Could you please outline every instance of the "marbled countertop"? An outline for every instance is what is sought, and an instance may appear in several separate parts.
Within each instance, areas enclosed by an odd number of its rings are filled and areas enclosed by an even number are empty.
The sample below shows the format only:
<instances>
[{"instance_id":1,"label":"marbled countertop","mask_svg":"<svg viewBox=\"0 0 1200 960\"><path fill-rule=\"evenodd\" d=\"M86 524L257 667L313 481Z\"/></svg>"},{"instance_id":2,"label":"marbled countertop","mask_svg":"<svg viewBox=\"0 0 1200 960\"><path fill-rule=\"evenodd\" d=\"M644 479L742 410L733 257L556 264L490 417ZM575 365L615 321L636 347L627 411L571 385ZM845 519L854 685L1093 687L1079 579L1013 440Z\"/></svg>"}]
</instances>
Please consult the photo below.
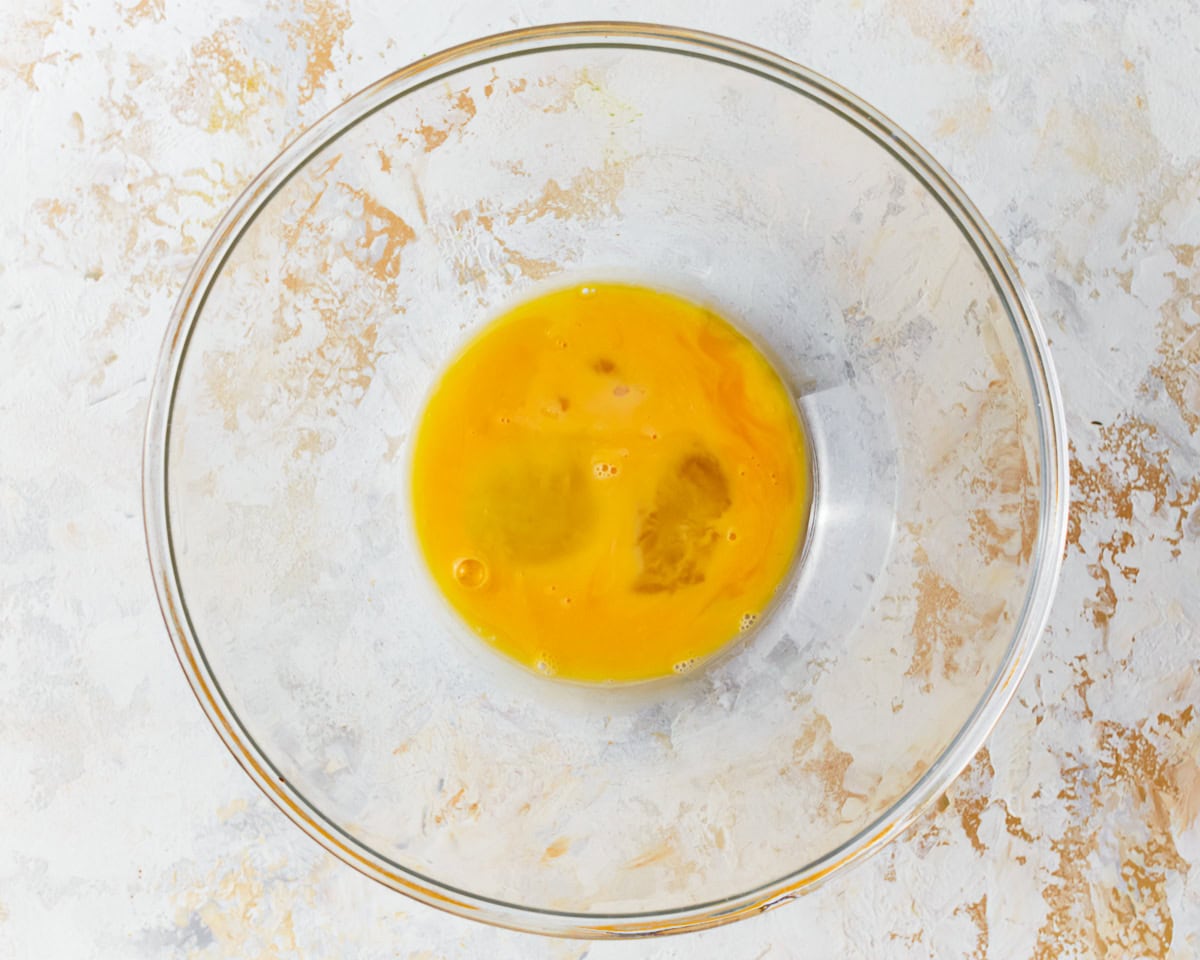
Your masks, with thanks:
<instances>
[{"instance_id":1,"label":"marbled countertop","mask_svg":"<svg viewBox=\"0 0 1200 960\"><path fill-rule=\"evenodd\" d=\"M0 956L17 958L554 957L934 957L938 958L1189 957L1200 954L1200 714L1200 85L1200 9L1194 4L1027 0L1023 4L910 0L590 3L547 0L408 4L404 13L370 0L219 0L190 6L167 0L31 0L0 11L0 497L0 897ZM1064 392L1072 445L1073 499L1065 568L1047 632L1011 707L967 771L906 836L789 907L720 930L639 944L555 942L486 928L407 901L340 864L295 829L241 773L194 702L164 634L144 556L138 464L149 382L173 301L202 242L239 189L308 123L381 74L453 43L516 26L599 16L681 23L764 45L833 77L883 110L927 146L961 183L1005 241L1042 313Z\"/></svg>"}]
</instances>

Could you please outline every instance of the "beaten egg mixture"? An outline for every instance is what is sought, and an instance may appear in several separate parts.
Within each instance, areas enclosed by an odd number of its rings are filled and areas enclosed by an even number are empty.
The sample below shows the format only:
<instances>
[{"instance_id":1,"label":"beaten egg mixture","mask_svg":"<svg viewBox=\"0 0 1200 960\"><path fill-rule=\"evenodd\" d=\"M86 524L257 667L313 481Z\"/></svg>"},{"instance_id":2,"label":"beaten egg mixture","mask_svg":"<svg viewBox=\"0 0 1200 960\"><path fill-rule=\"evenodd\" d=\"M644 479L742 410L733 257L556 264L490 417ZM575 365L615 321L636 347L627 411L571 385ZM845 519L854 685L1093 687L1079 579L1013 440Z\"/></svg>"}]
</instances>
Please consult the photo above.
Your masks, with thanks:
<instances>
[{"instance_id":1,"label":"beaten egg mixture","mask_svg":"<svg viewBox=\"0 0 1200 960\"><path fill-rule=\"evenodd\" d=\"M801 425L789 391L767 358L730 323L703 307L666 293L635 286L595 283L549 293L519 305L487 326L445 370L429 398L414 441L412 494L418 539L431 573L448 601L477 634L507 656L542 674L583 682L630 682L688 671L753 624L781 585L797 554L807 520L809 471Z\"/></svg>"}]
</instances>

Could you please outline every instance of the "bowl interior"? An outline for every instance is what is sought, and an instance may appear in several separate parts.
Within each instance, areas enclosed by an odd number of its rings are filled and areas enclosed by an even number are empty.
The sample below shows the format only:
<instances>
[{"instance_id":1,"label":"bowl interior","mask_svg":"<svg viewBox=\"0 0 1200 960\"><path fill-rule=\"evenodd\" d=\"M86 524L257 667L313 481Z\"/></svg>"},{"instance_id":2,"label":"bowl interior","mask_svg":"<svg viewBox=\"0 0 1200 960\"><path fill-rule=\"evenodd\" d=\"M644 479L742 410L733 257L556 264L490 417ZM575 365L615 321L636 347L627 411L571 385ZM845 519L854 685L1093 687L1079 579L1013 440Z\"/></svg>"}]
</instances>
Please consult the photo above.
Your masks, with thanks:
<instances>
[{"instance_id":1,"label":"bowl interior","mask_svg":"<svg viewBox=\"0 0 1200 960\"><path fill-rule=\"evenodd\" d=\"M865 848L940 787L980 742L1037 630L1044 603L1030 599L1057 554L1057 458L1031 326L970 216L908 148L827 83L740 47L680 36L553 33L477 46L381 82L289 149L219 233L178 316L161 383L163 523L185 664L236 751L294 818L329 847L395 887L508 922L549 930L594 918L717 915L812 877ZM446 607L422 566L410 516L408 446L430 384L461 345L499 310L539 289L592 278L638 281L710 303L769 351L795 393L811 439L818 484L806 557L773 612L735 651L692 677L627 689L580 689L531 677L484 648Z\"/></svg>"}]
</instances>

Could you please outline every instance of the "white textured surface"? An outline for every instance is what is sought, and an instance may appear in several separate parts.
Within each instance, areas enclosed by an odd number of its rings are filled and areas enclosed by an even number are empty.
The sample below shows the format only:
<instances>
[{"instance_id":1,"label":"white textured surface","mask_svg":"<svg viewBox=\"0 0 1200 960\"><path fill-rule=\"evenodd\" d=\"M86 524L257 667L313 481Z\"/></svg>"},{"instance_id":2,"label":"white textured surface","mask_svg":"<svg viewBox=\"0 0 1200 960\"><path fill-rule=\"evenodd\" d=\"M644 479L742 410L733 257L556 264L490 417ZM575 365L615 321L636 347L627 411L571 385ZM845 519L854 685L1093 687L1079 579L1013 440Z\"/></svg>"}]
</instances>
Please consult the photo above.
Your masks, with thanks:
<instances>
[{"instance_id":1,"label":"white textured surface","mask_svg":"<svg viewBox=\"0 0 1200 960\"><path fill-rule=\"evenodd\" d=\"M1186 6L1026 2L1015 16L1011 5L784 3L459 4L449 15L415 3L402 15L381 4L224 0L196 7L145 0L140 4L9 4L0 16L0 354L0 698L0 956L29 957L735 957L1187 957L1200 953L1200 881L1189 872L1200 853L1200 691L1196 651L1200 633L1200 175L1200 13ZM268 804L228 757L189 694L160 624L142 549L137 465L148 383L172 301L201 242L235 193L300 128L380 74L452 43L513 26L605 15L683 23L765 45L830 75L881 108L925 144L960 181L1009 246L1044 316L1066 395L1077 487L1065 570L1050 629L1013 706L975 762L930 814L885 852L798 902L754 921L680 939L627 945L546 941L466 923L405 901L326 856Z\"/></svg>"}]
</instances>

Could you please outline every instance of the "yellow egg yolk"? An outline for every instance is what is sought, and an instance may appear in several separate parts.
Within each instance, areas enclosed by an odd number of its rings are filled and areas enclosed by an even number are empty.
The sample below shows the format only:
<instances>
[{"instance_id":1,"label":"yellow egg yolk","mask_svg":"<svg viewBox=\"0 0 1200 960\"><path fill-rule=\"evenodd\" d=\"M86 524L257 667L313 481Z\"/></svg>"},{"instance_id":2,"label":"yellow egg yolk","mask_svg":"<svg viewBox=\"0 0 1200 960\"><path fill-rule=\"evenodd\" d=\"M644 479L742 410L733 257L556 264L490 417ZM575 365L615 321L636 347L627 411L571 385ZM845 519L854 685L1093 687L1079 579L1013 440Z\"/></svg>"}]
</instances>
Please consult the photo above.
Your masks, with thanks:
<instances>
[{"instance_id":1,"label":"yellow egg yolk","mask_svg":"<svg viewBox=\"0 0 1200 960\"><path fill-rule=\"evenodd\" d=\"M789 392L771 364L750 341L714 312L669 294L633 286L597 283L550 293L519 305L486 327L449 366L432 392L414 440L412 495L418 539L434 580L472 630L511 658L540 673L584 682L637 681L685 671L714 653L758 619L793 564L807 519L809 470L801 427Z\"/></svg>"}]
</instances>

